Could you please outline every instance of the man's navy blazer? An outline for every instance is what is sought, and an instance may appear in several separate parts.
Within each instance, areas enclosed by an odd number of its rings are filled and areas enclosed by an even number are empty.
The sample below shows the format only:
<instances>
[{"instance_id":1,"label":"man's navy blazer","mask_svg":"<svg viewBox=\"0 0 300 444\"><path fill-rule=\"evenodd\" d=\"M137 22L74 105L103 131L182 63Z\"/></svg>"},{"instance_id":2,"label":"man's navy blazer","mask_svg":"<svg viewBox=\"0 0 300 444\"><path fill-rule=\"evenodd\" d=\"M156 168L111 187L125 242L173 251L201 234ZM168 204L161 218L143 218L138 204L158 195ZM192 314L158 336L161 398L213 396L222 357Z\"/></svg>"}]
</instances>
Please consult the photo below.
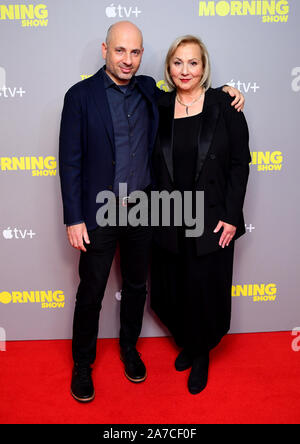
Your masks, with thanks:
<instances>
[{"instance_id":1,"label":"man's navy blazer","mask_svg":"<svg viewBox=\"0 0 300 444\"><path fill-rule=\"evenodd\" d=\"M101 204L96 203L97 194L102 191L113 189L115 170L115 157L114 128L104 85L104 66L95 75L76 84L69 89L65 96L61 122L59 146L59 165L64 215L64 223L69 226L84 221L89 231L97 227L96 215ZM157 99L162 93L157 87L154 79L147 76L136 76L137 85L149 105L149 159L145 159L145 163L150 161L158 126L158 118Z\"/></svg>"}]
</instances>

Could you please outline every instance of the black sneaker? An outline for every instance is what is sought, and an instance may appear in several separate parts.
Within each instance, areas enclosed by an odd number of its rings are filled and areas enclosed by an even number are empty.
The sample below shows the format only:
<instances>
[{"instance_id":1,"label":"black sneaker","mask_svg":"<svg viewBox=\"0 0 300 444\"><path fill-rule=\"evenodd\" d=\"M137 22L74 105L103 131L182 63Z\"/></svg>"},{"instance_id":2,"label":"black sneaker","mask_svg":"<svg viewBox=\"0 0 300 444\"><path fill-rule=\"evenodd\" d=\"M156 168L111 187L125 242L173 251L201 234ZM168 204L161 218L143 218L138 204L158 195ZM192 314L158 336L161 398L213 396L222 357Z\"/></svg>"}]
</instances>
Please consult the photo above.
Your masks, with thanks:
<instances>
[{"instance_id":1,"label":"black sneaker","mask_svg":"<svg viewBox=\"0 0 300 444\"><path fill-rule=\"evenodd\" d=\"M133 347L125 349L121 347L121 352L120 356L125 368L125 375L131 382L138 383L142 382L146 379L147 375L146 368L143 362L140 357L140 353Z\"/></svg>"},{"instance_id":2,"label":"black sneaker","mask_svg":"<svg viewBox=\"0 0 300 444\"><path fill-rule=\"evenodd\" d=\"M193 362L193 358L183 349L179 354L176 359L175 362L175 367L178 372L186 370L191 367L192 367Z\"/></svg>"},{"instance_id":3,"label":"black sneaker","mask_svg":"<svg viewBox=\"0 0 300 444\"><path fill-rule=\"evenodd\" d=\"M94 388L92 379L91 374L92 370L90 366L83 366L75 364L73 369L71 387L71 394L77 401L82 402L88 402L93 400L95 396Z\"/></svg>"}]
</instances>

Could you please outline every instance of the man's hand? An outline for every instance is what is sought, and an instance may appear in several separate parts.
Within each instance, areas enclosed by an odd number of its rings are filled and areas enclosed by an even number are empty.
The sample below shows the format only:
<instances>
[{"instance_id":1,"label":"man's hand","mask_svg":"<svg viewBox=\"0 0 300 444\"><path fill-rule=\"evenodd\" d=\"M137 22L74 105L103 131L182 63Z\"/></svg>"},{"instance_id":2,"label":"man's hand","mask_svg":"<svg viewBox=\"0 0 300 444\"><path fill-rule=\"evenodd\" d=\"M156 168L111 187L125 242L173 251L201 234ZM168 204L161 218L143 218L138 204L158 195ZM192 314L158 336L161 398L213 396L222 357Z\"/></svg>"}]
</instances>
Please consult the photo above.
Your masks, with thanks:
<instances>
[{"instance_id":1,"label":"man's hand","mask_svg":"<svg viewBox=\"0 0 300 444\"><path fill-rule=\"evenodd\" d=\"M90 242L88 234L85 223L80 223L82 224L79 224L67 227L67 233L69 241L72 247L81 250L85 252L87 251L85 247L84 248L83 240L84 240L86 244L90 244Z\"/></svg>"},{"instance_id":2,"label":"man's hand","mask_svg":"<svg viewBox=\"0 0 300 444\"><path fill-rule=\"evenodd\" d=\"M235 97L235 98L231 104L231 106L234 106L238 112L243 111L245 102L245 99L242 93L237 89L233 87L226 85L221 89L226 93L228 93L231 97Z\"/></svg>"},{"instance_id":3,"label":"man's hand","mask_svg":"<svg viewBox=\"0 0 300 444\"><path fill-rule=\"evenodd\" d=\"M226 246L230 246L229 245L236 232L236 227L220 220L217 226L214 231L214 233L218 233L223 226L223 231L219 241L219 245L223 248Z\"/></svg>"}]
</instances>

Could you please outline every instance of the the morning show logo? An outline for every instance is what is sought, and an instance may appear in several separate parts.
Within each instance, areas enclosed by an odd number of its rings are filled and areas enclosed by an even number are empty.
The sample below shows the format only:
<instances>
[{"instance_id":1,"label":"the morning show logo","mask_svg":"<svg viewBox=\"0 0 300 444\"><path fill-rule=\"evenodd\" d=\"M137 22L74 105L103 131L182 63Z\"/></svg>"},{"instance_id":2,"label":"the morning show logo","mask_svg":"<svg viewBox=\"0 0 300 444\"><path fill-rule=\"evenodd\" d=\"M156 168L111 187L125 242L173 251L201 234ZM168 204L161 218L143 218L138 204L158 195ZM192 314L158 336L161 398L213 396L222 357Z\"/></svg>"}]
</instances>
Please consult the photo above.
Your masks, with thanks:
<instances>
[{"instance_id":1,"label":"the morning show logo","mask_svg":"<svg viewBox=\"0 0 300 444\"><path fill-rule=\"evenodd\" d=\"M41 290L32 290L28 291L4 291L0 292L0 301L3 305L16 304L41 304L41 308L64 308L65 302L65 296L63 291L59 290L49 290L45 291Z\"/></svg>"},{"instance_id":2,"label":"the morning show logo","mask_svg":"<svg viewBox=\"0 0 300 444\"><path fill-rule=\"evenodd\" d=\"M278 151L252 151L251 154L252 162L250 164L257 168L258 171L263 172L278 172L282 170L283 160L283 156L282 152Z\"/></svg>"},{"instance_id":3,"label":"the morning show logo","mask_svg":"<svg viewBox=\"0 0 300 444\"><path fill-rule=\"evenodd\" d=\"M236 298L237 297L250 297L253 302L275 302L277 297L277 287L275 283L263 283L259 284L240 284L232 286L232 297Z\"/></svg>"},{"instance_id":4,"label":"the morning show logo","mask_svg":"<svg viewBox=\"0 0 300 444\"><path fill-rule=\"evenodd\" d=\"M243 1L199 1L199 16L219 16L223 17L228 16L258 16L262 17L262 23L283 23L288 21L288 16L290 7L288 0L253 0L247 1L241 0Z\"/></svg>"},{"instance_id":5,"label":"the morning show logo","mask_svg":"<svg viewBox=\"0 0 300 444\"><path fill-rule=\"evenodd\" d=\"M39 4L35 5L31 4L27 4L10 4L6 5L4 4L0 4L0 20L20 21L22 27L48 27L48 10L46 4Z\"/></svg>"},{"instance_id":6,"label":"the morning show logo","mask_svg":"<svg viewBox=\"0 0 300 444\"><path fill-rule=\"evenodd\" d=\"M0 157L0 171L8 173L14 171L31 171L32 175L36 177L43 176L56 176L57 162L56 158L53 156L49 156L45 157L41 156L25 156L21 157Z\"/></svg>"}]
</instances>

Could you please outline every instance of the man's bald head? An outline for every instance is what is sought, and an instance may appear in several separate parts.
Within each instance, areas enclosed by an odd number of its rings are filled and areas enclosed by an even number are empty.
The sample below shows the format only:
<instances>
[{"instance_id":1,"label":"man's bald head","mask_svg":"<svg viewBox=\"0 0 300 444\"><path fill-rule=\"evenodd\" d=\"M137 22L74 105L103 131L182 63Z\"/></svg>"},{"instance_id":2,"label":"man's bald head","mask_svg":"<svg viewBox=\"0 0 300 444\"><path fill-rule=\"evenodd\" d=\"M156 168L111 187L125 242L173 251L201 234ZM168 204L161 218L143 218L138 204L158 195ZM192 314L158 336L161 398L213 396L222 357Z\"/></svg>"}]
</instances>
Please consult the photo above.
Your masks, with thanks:
<instances>
[{"instance_id":1,"label":"man's bald head","mask_svg":"<svg viewBox=\"0 0 300 444\"><path fill-rule=\"evenodd\" d=\"M136 34L140 40L141 47L143 47L143 36L141 31L137 26L132 23L128 21L122 21L114 24L110 26L107 32L106 39L106 43L108 46L115 35L118 35L118 33L127 33Z\"/></svg>"},{"instance_id":2,"label":"man's bald head","mask_svg":"<svg viewBox=\"0 0 300 444\"><path fill-rule=\"evenodd\" d=\"M143 37L141 32L137 26L130 22L126 21L114 23L109 29L107 33L106 42L102 44L102 55L106 62L106 72L113 80L116 84L127 84L137 71L141 62L143 51Z\"/></svg>"}]
</instances>

